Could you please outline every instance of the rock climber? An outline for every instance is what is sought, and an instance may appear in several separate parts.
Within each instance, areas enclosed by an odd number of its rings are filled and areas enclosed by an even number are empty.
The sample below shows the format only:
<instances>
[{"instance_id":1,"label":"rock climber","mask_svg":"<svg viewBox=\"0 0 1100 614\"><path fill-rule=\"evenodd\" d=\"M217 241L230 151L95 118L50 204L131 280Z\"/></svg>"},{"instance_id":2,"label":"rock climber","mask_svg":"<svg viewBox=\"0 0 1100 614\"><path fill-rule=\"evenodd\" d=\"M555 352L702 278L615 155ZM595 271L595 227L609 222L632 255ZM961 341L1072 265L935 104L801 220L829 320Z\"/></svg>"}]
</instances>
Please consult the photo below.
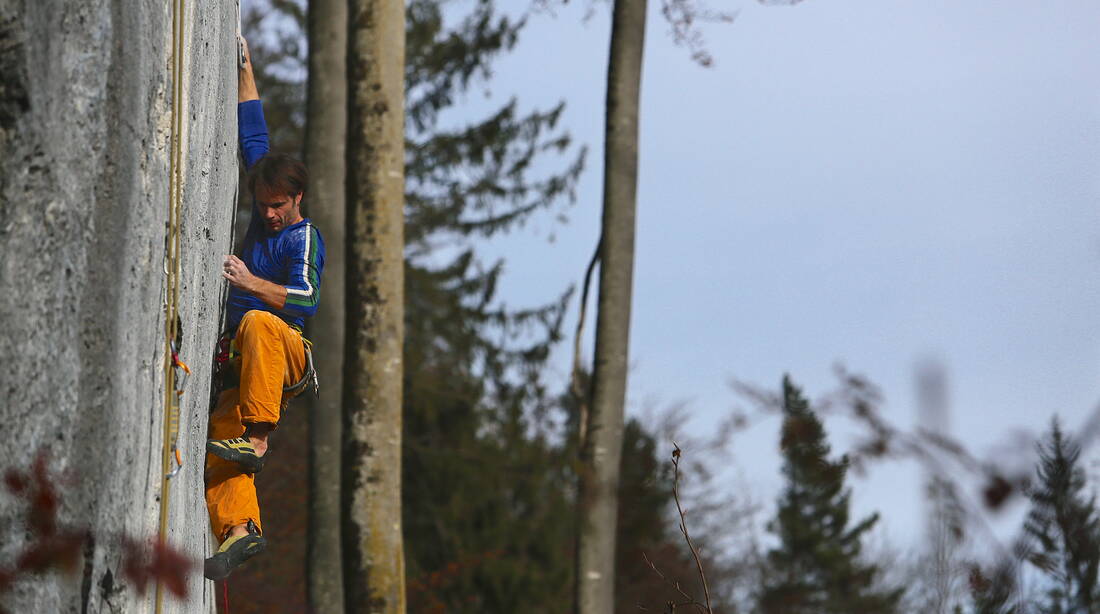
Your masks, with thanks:
<instances>
[{"instance_id":1,"label":"rock climber","mask_svg":"<svg viewBox=\"0 0 1100 614\"><path fill-rule=\"evenodd\" d=\"M246 43L242 40L238 76L238 125L240 150L248 171L248 186L253 198L252 216L240 256L230 255L224 258L222 275L231 285L226 305L227 331L224 339L232 339L227 365L237 381L219 393L209 424L206 467L206 498L212 529L221 544L216 553L205 561L204 576L219 581L245 561L265 549L254 477L265 465L269 433L277 427L282 412L298 390L307 370L306 343L302 335L304 320L316 312L325 257L324 244L319 232L301 212L308 185L307 167L290 156L269 153L269 137Z\"/></svg>"}]
</instances>

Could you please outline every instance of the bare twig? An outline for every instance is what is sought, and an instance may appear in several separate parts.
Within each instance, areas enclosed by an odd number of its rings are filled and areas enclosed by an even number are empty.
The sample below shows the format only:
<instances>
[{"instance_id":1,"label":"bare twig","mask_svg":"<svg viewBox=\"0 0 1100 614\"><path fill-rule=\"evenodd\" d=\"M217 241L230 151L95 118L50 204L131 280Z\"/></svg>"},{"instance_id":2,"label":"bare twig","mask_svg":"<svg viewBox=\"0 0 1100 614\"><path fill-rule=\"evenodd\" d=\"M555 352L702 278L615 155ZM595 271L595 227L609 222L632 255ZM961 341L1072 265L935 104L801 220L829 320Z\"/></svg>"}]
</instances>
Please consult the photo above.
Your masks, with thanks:
<instances>
[{"instance_id":1,"label":"bare twig","mask_svg":"<svg viewBox=\"0 0 1100 614\"><path fill-rule=\"evenodd\" d=\"M647 565L668 585L673 587L686 601L678 603L674 602L667 602L668 611L673 612L676 607L687 605L694 605L701 609L706 607L689 594L684 591L678 582L673 581L660 571L643 551L642 556Z\"/></svg>"},{"instance_id":2,"label":"bare twig","mask_svg":"<svg viewBox=\"0 0 1100 614\"><path fill-rule=\"evenodd\" d=\"M686 515L679 496L680 462L682 450L673 440L672 464L674 469L673 486L672 490L678 514L680 519L679 528L692 554L704 593L705 604L700 602L681 587L679 583L668 578L648 557L643 551L643 559L646 563L662 581L674 588L685 600L679 603L671 601L666 603L666 612L673 613L678 606L693 606L704 614L713 614L707 580L698 550L691 538L686 523Z\"/></svg>"},{"instance_id":3,"label":"bare twig","mask_svg":"<svg viewBox=\"0 0 1100 614\"><path fill-rule=\"evenodd\" d=\"M671 33L674 43L687 47L693 60L703 67L710 67L713 63L713 58L707 50L698 23L703 22L715 22L728 23L733 21L737 16L736 12L715 11L708 8L699 0L661 0L661 13L672 28Z\"/></svg>"},{"instance_id":4,"label":"bare twig","mask_svg":"<svg viewBox=\"0 0 1100 614\"><path fill-rule=\"evenodd\" d=\"M694 558L699 576L703 587L706 604L706 613L713 614L713 610L711 604L708 585L698 551L691 539L687 527L685 514L680 501L678 485L680 476L679 463L681 456L681 450L677 444L673 442L674 449L672 453L672 461L674 469L673 492L675 502L680 519L680 529L690 550Z\"/></svg>"}]
</instances>

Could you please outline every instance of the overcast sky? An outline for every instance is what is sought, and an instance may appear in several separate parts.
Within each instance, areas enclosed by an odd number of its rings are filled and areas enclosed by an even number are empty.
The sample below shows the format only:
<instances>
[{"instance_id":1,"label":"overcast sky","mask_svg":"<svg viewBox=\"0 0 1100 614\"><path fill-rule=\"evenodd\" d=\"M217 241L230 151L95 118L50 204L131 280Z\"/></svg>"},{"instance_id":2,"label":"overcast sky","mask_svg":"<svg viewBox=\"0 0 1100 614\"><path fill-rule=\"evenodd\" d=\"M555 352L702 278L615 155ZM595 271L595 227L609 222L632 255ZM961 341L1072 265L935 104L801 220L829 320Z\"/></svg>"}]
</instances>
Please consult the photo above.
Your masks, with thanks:
<instances>
[{"instance_id":1,"label":"overcast sky","mask_svg":"<svg viewBox=\"0 0 1100 614\"><path fill-rule=\"evenodd\" d=\"M1100 187L1100 4L1093 0L966 2L931 0L808 0L793 8L713 0L710 6L740 10L736 21L703 30L716 65L701 69L672 41L658 10L650 9L642 93L640 167L629 412L685 400L693 418L688 429L703 434L736 404L729 377L776 387L787 372L813 397L828 391L837 362L876 381L885 391L888 417L906 427L915 422L914 368L921 360L938 360L948 369L952 431L985 455L1020 431L1041 432L1055 411L1072 427L1080 424L1100 397L1100 231L1097 198ZM598 234L609 12L602 2L585 22L586 1L575 0L565 9L533 17L516 51L498 64L489 101L472 95L472 107L483 110L513 91L527 109L568 100L564 125L592 149L579 197L564 226L543 218L485 252L508 260L501 294L511 306L542 303L581 276ZM882 510L887 535L897 542L916 537L921 529L920 482L916 468L890 463L853 482L858 511ZM769 422L734 440L738 481L771 508L779 485L776 422ZM829 423L836 451L850 443L844 424ZM571 356L564 345L554 362L563 380Z\"/></svg>"}]
</instances>

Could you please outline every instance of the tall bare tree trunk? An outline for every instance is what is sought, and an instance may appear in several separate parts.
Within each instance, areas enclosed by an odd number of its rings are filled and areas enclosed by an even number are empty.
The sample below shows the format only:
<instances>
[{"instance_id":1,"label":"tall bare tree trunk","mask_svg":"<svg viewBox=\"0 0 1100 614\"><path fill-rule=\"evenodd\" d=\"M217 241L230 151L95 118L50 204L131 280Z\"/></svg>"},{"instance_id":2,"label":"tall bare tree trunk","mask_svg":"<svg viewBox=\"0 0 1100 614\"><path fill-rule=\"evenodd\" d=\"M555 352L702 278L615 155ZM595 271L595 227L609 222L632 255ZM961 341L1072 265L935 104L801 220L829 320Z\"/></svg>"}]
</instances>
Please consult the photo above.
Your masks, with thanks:
<instances>
[{"instance_id":1,"label":"tall bare tree trunk","mask_svg":"<svg viewBox=\"0 0 1100 614\"><path fill-rule=\"evenodd\" d=\"M350 232L347 244L347 338L345 364L342 507L344 587L347 612L405 613L405 578L401 509L402 361L403 341L404 67L404 3L400 0L349 0L348 67L347 219Z\"/></svg>"},{"instance_id":2,"label":"tall bare tree trunk","mask_svg":"<svg viewBox=\"0 0 1100 614\"><path fill-rule=\"evenodd\" d=\"M335 255L325 264L324 295L317 316L309 321L310 334L318 349L313 358L323 386L310 414L310 496L308 548L308 599L313 612L343 612L340 528L340 467L344 342L344 312L345 149L347 118L347 0L310 0L308 8L309 74L305 156L312 178L307 212L323 233L328 253Z\"/></svg>"},{"instance_id":3,"label":"tall bare tree trunk","mask_svg":"<svg viewBox=\"0 0 1100 614\"><path fill-rule=\"evenodd\" d=\"M608 614L614 611L615 559L619 478L631 313L638 145L639 101L647 0L616 0L613 13L605 123L605 165L601 260L592 404L586 438L582 443L577 536L576 609L581 614Z\"/></svg>"}]
</instances>

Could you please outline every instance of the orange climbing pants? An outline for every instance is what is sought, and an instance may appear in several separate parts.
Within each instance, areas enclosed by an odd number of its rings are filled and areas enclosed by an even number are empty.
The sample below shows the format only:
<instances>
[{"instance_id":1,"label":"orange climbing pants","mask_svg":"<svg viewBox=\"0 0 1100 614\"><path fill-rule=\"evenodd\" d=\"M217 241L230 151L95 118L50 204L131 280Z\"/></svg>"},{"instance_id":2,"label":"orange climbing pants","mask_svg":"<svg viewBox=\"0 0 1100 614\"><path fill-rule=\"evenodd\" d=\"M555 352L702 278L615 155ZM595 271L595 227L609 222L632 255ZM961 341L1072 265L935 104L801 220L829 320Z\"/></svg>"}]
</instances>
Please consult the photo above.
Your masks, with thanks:
<instances>
[{"instance_id":1,"label":"orange climbing pants","mask_svg":"<svg viewBox=\"0 0 1100 614\"><path fill-rule=\"evenodd\" d=\"M303 377L306 365L304 343L300 334L271 312L253 310L245 314L238 328L234 342L239 352L240 386L220 392L215 410L210 417L208 435L209 439L228 439L242 436L248 424L265 423L277 426L281 414L292 397L284 396L282 388L295 384ZM219 540L223 540L230 528L252 520L261 531L259 508L253 474L242 473L238 465L208 453L206 457L206 499L212 529Z\"/></svg>"}]
</instances>

